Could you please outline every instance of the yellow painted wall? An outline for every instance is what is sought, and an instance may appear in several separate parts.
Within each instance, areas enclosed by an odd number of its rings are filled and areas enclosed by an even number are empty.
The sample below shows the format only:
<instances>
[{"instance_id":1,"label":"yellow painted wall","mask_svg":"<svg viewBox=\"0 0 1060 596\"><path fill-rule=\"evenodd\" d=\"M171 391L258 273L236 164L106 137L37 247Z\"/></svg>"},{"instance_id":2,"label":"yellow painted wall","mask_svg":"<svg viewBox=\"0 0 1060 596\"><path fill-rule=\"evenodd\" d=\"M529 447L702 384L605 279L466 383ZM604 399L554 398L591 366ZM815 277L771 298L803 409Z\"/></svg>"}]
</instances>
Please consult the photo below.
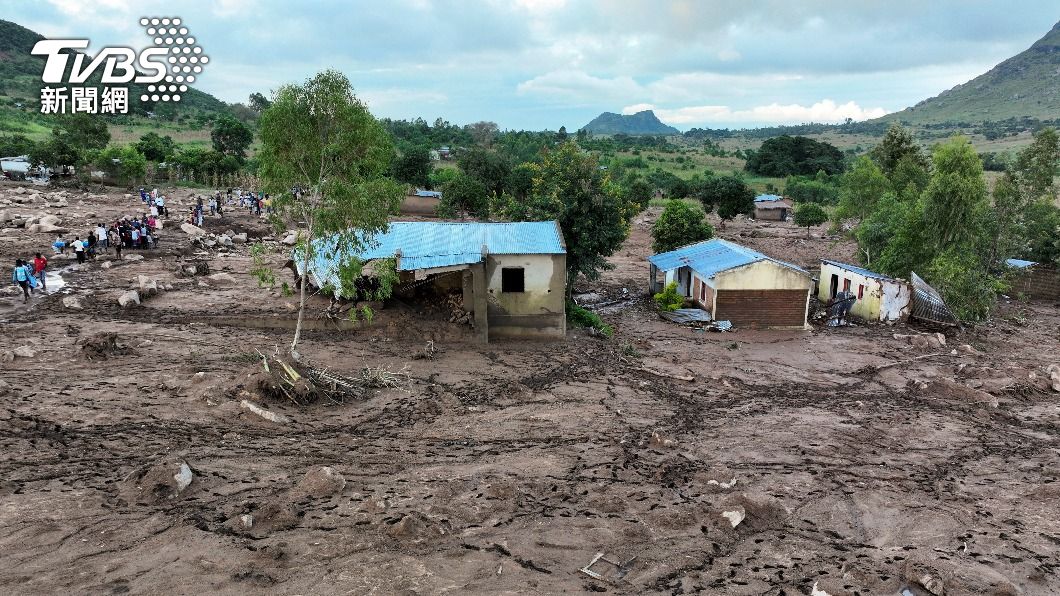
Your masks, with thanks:
<instances>
[{"instance_id":1,"label":"yellow painted wall","mask_svg":"<svg viewBox=\"0 0 1060 596\"><path fill-rule=\"evenodd\" d=\"M716 290L755 290L800 289L809 292L812 287L812 281L809 275L795 271L771 261L761 261L745 266L718 273L711 284Z\"/></svg>"},{"instance_id":2,"label":"yellow painted wall","mask_svg":"<svg viewBox=\"0 0 1060 596\"><path fill-rule=\"evenodd\" d=\"M853 315L868 320L879 320L883 295L883 289L880 280L863 276L828 263L822 263L819 286L818 299L825 303L831 300L830 291L832 274L839 276L837 291L843 291L845 279L851 280L850 291L857 297L859 284L865 286L862 298L856 301L850 312Z\"/></svg>"},{"instance_id":3,"label":"yellow painted wall","mask_svg":"<svg viewBox=\"0 0 1060 596\"><path fill-rule=\"evenodd\" d=\"M486 263L488 312L490 319L490 334L508 336L563 336L565 332L565 286L566 280L565 255L503 255L489 254ZM502 269L507 267L521 267L524 271L524 292L502 292Z\"/></svg>"}]
</instances>

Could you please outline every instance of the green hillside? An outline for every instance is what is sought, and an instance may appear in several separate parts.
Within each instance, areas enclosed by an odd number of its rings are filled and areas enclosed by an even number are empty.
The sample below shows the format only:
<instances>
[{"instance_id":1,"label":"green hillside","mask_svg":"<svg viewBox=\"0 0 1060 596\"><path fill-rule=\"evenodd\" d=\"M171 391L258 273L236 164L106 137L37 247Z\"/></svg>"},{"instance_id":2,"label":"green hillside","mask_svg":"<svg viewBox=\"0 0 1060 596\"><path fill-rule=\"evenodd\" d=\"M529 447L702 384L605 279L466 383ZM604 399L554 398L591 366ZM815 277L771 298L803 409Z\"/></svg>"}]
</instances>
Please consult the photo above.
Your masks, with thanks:
<instances>
[{"instance_id":1,"label":"green hillside","mask_svg":"<svg viewBox=\"0 0 1060 596\"><path fill-rule=\"evenodd\" d=\"M617 134L642 135L665 135L678 134L679 132L676 128L666 125L659 120L652 110L646 110L630 115L625 115L608 112L604 112L587 124L584 129L594 134Z\"/></svg>"},{"instance_id":2,"label":"green hillside","mask_svg":"<svg viewBox=\"0 0 1060 596\"><path fill-rule=\"evenodd\" d=\"M879 119L883 121L900 121L911 124L976 123L1025 118L1051 120L1060 117L1060 23L1056 23L1051 30L1028 49L1002 62L986 73L911 107Z\"/></svg>"}]
</instances>

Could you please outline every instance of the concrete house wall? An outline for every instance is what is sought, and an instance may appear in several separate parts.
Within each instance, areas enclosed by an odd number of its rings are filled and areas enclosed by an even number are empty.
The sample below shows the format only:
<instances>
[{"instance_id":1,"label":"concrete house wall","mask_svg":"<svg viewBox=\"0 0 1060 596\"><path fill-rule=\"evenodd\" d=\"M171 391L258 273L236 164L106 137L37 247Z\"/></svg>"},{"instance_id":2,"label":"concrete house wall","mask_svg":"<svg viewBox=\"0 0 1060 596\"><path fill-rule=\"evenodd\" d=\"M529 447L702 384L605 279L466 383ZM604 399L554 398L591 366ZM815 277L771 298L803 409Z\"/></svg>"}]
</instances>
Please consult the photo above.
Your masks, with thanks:
<instances>
[{"instance_id":1,"label":"concrete house wall","mask_svg":"<svg viewBox=\"0 0 1060 596\"><path fill-rule=\"evenodd\" d=\"M822 262L818 292L818 298L823 302L828 302L834 297L831 277L835 274L837 281L835 292L843 291L846 280L850 282L850 291L859 297L851 309L850 314L871 321L893 321L908 317L911 292L907 284L900 280L889 280L866 276L856 271L852 271L834 263Z\"/></svg>"},{"instance_id":2,"label":"concrete house wall","mask_svg":"<svg viewBox=\"0 0 1060 596\"><path fill-rule=\"evenodd\" d=\"M491 255L487 257L484 268L484 295L489 338L502 337L518 337L563 338L566 332L565 301L566 267L565 254L505 255ZM524 292L502 292L502 272L503 268L522 268L524 273ZM465 308L478 312L479 301L475 299L473 279L465 285ZM472 267L472 279L476 272Z\"/></svg>"}]
</instances>

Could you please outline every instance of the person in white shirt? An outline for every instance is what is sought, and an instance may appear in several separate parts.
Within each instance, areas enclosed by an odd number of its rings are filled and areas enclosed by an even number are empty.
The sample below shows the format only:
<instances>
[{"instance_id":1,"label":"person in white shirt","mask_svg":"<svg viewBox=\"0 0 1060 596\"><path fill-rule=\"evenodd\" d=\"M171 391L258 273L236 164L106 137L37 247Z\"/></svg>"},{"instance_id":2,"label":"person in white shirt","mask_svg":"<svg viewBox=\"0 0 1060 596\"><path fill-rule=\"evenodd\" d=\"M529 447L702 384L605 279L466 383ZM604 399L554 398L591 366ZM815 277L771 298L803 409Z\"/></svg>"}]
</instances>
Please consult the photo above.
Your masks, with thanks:
<instances>
[{"instance_id":1,"label":"person in white shirt","mask_svg":"<svg viewBox=\"0 0 1060 596\"><path fill-rule=\"evenodd\" d=\"M75 253L77 260L79 264L83 264L85 261L85 244L79 237L75 237L75 241L71 245Z\"/></svg>"},{"instance_id":2,"label":"person in white shirt","mask_svg":"<svg viewBox=\"0 0 1060 596\"><path fill-rule=\"evenodd\" d=\"M97 244L102 248L104 252L109 253L108 233L105 226L100 222L94 232L97 240Z\"/></svg>"}]
</instances>

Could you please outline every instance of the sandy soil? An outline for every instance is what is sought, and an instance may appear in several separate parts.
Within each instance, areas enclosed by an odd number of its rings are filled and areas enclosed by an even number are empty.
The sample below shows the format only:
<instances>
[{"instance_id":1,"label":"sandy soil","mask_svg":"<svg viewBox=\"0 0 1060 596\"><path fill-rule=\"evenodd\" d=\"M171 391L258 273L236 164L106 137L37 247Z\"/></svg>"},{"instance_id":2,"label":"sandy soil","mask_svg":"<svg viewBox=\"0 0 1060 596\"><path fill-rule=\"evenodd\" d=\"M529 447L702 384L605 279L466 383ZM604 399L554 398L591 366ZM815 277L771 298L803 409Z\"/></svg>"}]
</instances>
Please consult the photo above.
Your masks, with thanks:
<instances>
[{"instance_id":1,"label":"sandy soil","mask_svg":"<svg viewBox=\"0 0 1060 596\"><path fill-rule=\"evenodd\" d=\"M160 248L123 263L103 257L80 267L55 259L66 287L24 305L10 292L0 299L0 403L0 587L4 593L504 594L565 592L759 594L944 594L1042 594L1058 592L1060 529L1060 395L1049 388L1046 366L1060 362L1060 308L1054 304L1005 302L990 325L948 333L944 347L926 330L904 325L706 334L667 323L654 314L644 293L650 227L657 210L636 219L633 234L601 281L577 286L613 304L602 310L617 335L606 341L573 329L565 342L472 343L469 329L448 324L448 314L414 304L389 304L370 326L340 332L318 319L300 351L317 364L354 376L367 366L407 372L407 386L373 390L361 401L300 407L274 401L253 401L286 420L272 423L242 407L259 355L287 344L294 301L275 289L257 287L246 246L194 248L180 229L165 229ZM139 200L118 193L16 194L14 185L0 185L0 210L16 214L56 213L71 230L87 230L89 222L139 211ZM787 260L810 266L821 256L851 259L853 245L790 226L739 221L720 234ZM6 263L49 245L53 236L6 228L0 235L0 255ZM233 212L206 228L267 237L267 228L245 213ZM163 289L136 306L121 309L116 299L143 275ZM191 261L208 261L211 274L184 278L174 272ZM598 561L599 581L579 571L600 552L623 568ZM432 359L417 359L429 340L437 351Z\"/></svg>"}]
</instances>

